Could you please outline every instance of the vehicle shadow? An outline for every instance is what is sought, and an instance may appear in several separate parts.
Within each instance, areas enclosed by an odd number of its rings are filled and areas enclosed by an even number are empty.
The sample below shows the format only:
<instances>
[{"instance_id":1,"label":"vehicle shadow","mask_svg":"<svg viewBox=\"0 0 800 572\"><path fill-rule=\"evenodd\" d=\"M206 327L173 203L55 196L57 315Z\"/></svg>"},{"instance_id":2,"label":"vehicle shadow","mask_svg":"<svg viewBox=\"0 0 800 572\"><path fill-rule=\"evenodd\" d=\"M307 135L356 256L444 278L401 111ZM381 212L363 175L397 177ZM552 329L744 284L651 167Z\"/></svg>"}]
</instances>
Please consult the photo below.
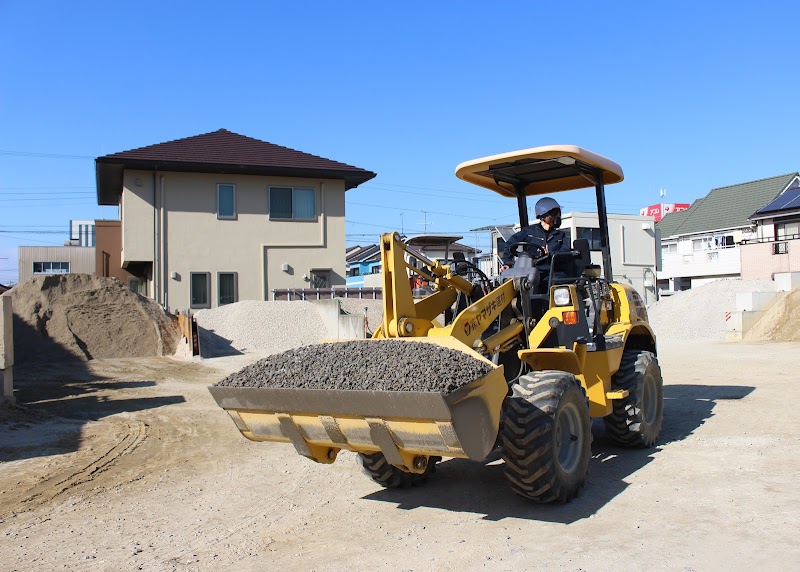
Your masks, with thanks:
<instances>
[{"instance_id":1,"label":"vehicle shadow","mask_svg":"<svg viewBox=\"0 0 800 572\"><path fill-rule=\"evenodd\" d=\"M646 449L629 449L615 446L606 434L602 420L594 420L593 427L592 457L586 484L580 495L569 503L557 505L539 505L518 496L512 492L505 479L499 451L495 451L483 463L460 459L450 459L438 464L436 474L424 487L405 489L384 489L365 496L365 500L395 503L399 509L409 510L424 507L483 515L483 519L496 521L506 518L517 518L567 524L592 516L629 486L625 479L650 463L658 461L659 453L673 443L686 439L712 419L714 406L718 401L743 399L755 390L752 386L669 385L664 387L664 422L657 447Z\"/></svg>"}]
</instances>

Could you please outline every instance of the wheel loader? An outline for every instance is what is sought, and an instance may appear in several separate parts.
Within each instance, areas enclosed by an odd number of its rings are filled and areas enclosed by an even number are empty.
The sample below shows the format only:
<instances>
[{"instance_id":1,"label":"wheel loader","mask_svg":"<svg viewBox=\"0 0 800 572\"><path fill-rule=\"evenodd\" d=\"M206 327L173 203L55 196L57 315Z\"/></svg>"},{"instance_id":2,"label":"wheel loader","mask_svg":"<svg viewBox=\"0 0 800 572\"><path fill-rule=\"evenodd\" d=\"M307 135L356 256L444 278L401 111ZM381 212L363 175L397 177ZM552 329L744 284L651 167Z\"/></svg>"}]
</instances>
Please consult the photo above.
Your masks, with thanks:
<instances>
[{"instance_id":1,"label":"wheel loader","mask_svg":"<svg viewBox=\"0 0 800 572\"><path fill-rule=\"evenodd\" d=\"M604 186L624 180L619 164L576 146L545 146L463 162L456 170L456 177L517 201L520 226L528 226L527 197L595 187L603 265L592 264L587 240L575 240L570 251L553 254L518 252L514 265L492 280L467 260L432 260L415 250L396 232L380 236L383 298L383 322L365 343L378 350L403 341L421 357L403 365L400 374L412 388L369 390L291 387L210 387L213 396L248 440L292 443L297 452L319 463L332 463L342 449L356 452L366 473L384 488L424 484L443 457L483 461L500 453L509 485L519 496L541 503L570 501L586 481L591 454L592 418L602 418L610 438L623 447L650 447L656 442L663 419L663 391L655 340L642 299L633 287L613 281ZM466 379L453 391L414 390L415 383L444 370L457 376L461 372L444 358L429 358L428 344L465 354L485 366L489 372L475 379ZM371 375L356 349L347 358L346 375ZM410 279L418 275L430 284L433 293L415 300ZM547 280L538 272L539 254L550 257ZM300 376L316 377L319 372L300 368Z\"/></svg>"}]
</instances>

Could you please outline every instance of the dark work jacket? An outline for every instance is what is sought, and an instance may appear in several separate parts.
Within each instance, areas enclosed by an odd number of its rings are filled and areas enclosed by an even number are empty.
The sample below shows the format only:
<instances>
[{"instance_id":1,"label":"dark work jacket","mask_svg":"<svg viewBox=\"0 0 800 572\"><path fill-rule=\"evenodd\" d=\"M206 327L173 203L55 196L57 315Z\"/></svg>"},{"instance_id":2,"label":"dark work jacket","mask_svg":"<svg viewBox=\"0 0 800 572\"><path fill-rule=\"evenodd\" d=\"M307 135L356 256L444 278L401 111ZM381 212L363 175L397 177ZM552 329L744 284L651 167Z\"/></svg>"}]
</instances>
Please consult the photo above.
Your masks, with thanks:
<instances>
[{"instance_id":1,"label":"dark work jacket","mask_svg":"<svg viewBox=\"0 0 800 572\"><path fill-rule=\"evenodd\" d=\"M559 229L552 229L547 232L539 222L522 229L511 237L506 244L506 249L502 257L503 265L513 266L515 249L520 241L532 243L523 247L528 252L536 259L544 254L545 244L548 248L550 255L560 252L567 251L571 249L565 232ZM550 258L536 265L540 272L549 273L550 267Z\"/></svg>"}]
</instances>

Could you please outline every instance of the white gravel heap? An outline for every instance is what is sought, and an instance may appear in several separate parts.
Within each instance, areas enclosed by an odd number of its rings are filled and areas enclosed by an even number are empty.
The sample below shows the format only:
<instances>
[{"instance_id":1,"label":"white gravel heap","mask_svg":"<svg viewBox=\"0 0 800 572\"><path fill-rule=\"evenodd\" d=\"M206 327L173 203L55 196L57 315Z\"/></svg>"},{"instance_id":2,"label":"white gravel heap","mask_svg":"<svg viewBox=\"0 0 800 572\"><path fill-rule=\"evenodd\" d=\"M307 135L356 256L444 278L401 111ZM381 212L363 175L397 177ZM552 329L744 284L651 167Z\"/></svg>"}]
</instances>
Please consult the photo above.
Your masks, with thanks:
<instances>
[{"instance_id":1,"label":"white gravel heap","mask_svg":"<svg viewBox=\"0 0 800 572\"><path fill-rule=\"evenodd\" d=\"M726 337L725 311L736 312L736 293L777 291L777 286L773 281L729 279L713 282L689 289L661 299L648 307L649 322L658 338L680 340L686 339L709 340L721 340Z\"/></svg>"},{"instance_id":2,"label":"white gravel heap","mask_svg":"<svg viewBox=\"0 0 800 572\"><path fill-rule=\"evenodd\" d=\"M195 315L200 331L200 343L202 357L215 357L240 353L273 354L302 346L319 342L330 337L315 305L305 301L243 301L216 308L198 311Z\"/></svg>"}]
</instances>

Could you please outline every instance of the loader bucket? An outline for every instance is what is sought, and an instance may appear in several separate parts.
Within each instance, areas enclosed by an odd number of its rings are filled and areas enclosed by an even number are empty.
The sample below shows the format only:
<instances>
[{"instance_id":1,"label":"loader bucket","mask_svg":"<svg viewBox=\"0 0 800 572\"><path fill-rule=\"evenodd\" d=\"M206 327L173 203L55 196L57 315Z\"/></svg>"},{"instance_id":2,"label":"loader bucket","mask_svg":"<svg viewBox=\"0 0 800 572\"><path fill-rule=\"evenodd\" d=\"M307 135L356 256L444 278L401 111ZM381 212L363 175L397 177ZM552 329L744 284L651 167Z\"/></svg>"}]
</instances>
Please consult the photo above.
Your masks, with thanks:
<instances>
[{"instance_id":1,"label":"loader bucket","mask_svg":"<svg viewBox=\"0 0 800 572\"><path fill-rule=\"evenodd\" d=\"M416 462L420 457L436 456L459 457L482 461L495 446L502 404L508 390L502 367L495 366L454 338L424 339L416 338L402 343L435 344L459 350L490 365L489 373L469 382L450 393L427 391L390 391L211 386L209 390L219 406L227 411L240 431L246 438L256 441L291 442L299 454L323 463L332 463L340 449L363 453L382 452L390 463L411 472L422 472L425 464ZM446 364L421 363L408 375L424 375L427 368L442 367ZM387 340L369 340L364 343L381 344Z\"/></svg>"}]
</instances>

